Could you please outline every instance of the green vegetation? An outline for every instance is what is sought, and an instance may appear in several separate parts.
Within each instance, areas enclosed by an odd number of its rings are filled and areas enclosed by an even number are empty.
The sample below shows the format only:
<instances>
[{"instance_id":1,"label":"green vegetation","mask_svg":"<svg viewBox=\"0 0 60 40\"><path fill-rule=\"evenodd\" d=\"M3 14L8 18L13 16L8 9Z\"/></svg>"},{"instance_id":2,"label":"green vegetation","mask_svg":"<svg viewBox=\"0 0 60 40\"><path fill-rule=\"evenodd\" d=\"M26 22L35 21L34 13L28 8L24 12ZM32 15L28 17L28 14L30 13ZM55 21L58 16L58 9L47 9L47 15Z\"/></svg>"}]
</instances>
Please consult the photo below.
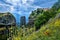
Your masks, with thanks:
<instances>
[{"instance_id":1,"label":"green vegetation","mask_svg":"<svg viewBox=\"0 0 60 40\"><path fill-rule=\"evenodd\" d=\"M21 26L19 30L17 28L16 31L17 29L17 34L13 36L13 40L60 40L60 8L58 8L60 7L56 8L55 4L54 5L51 9L44 10L46 9L39 9L39 8L36 10L32 11L32 12L29 18L31 19L35 19L34 22L34 26L32 28L26 27L28 28L24 27L22 28ZM56 9L55 11L55 7ZM58 3L59 3L59 2L58 1Z\"/></svg>"},{"instance_id":2,"label":"green vegetation","mask_svg":"<svg viewBox=\"0 0 60 40\"><path fill-rule=\"evenodd\" d=\"M60 40L60 13L59 15L60 11L59 5L57 5L58 7L57 9L56 4L54 4L54 6L50 9L44 10L46 9L39 9L39 8L36 10L32 11L32 12L29 18L34 19L35 19L34 23L34 27L30 28L27 27L26 29L26 27L20 28L20 30L17 29L17 36L14 35L13 38L13 40ZM58 1L58 3L59 3L59 2ZM56 9L56 10L55 11L55 9ZM38 31L38 29L39 29L39 30ZM37 30L37 31L36 32L36 30Z\"/></svg>"},{"instance_id":3,"label":"green vegetation","mask_svg":"<svg viewBox=\"0 0 60 40\"><path fill-rule=\"evenodd\" d=\"M30 28L25 28L24 26L23 30L21 27L19 31L17 28L17 32L16 37L14 34L13 39L14 40L60 40L60 16L59 17L60 13L59 15L58 13L57 15L55 18L51 18L53 19L44 25L42 26L41 27L38 31L35 31L35 27L28 29ZM59 16L58 18L57 16L58 16Z\"/></svg>"},{"instance_id":4,"label":"green vegetation","mask_svg":"<svg viewBox=\"0 0 60 40\"><path fill-rule=\"evenodd\" d=\"M59 30L60 32L60 18L56 18L58 19L52 19L50 23L42 26L38 31L33 33L29 36L28 35L27 40L60 40L60 35L58 34L60 34Z\"/></svg>"},{"instance_id":5,"label":"green vegetation","mask_svg":"<svg viewBox=\"0 0 60 40\"><path fill-rule=\"evenodd\" d=\"M12 26L12 28L9 28L12 29L10 30L10 35L13 35L11 36L12 38L11 38L12 40L60 40L60 2L57 2L56 4L54 4L54 6L52 8L48 9L48 8L45 8L45 9L44 8L39 8L37 10L32 11L32 13L30 14L30 17L29 17L30 19L34 19L33 23L34 22L34 24L33 27L29 27L29 26L28 27L20 27L20 28L19 27L14 27ZM58 5L57 5L58 4ZM2 30L2 29L1 29ZM12 33L11 33L12 32ZM1 36L0 36L1 37ZM4 38L4 37L3 38Z\"/></svg>"},{"instance_id":6,"label":"green vegetation","mask_svg":"<svg viewBox=\"0 0 60 40\"><path fill-rule=\"evenodd\" d=\"M40 29L41 26L48 22L50 18L53 18L57 15L56 14L60 13L60 2L59 1L55 3L52 7L53 8L47 9L49 8L39 8L36 10L32 11L32 13L31 13L29 18L32 19L34 19L34 26L36 26L36 30Z\"/></svg>"}]
</instances>

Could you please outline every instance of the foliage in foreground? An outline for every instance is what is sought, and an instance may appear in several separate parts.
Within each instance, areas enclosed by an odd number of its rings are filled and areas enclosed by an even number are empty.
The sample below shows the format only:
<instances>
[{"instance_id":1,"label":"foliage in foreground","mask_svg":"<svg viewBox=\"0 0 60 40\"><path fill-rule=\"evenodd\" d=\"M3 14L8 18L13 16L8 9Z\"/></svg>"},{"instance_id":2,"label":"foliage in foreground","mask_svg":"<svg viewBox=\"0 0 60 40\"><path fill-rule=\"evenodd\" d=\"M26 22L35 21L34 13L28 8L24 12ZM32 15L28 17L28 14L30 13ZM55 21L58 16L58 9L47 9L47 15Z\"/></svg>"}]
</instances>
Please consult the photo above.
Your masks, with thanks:
<instances>
[{"instance_id":1,"label":"foliage in foreground","mask_svg":"<svg viewBox=\"0 0 60 40\"><path fill-rule=\"evenodd\" d=\"M13 40L60 40L60 16L57 16L50 21L51 22L46 23L46 25L43 25L38 31L34 31L35 29L35 27L30 29L28 29L25 31L25 27L23 30L21 27L20 31L16 32L19 34L17 36L13 36ZM27 35L25 35L26 32ZM23 34L23 37L22 35ZM24 31L24 32L23 32L23 31Z\"/></svg>"},{"instance_id":2,"label":"foliage in foreground","mask_svg":"<svg viewBox=\"0 0 60 40\"><path fill-rule=\"evenodd\" d=\"M54 21L53 19L51 23L47 24L46 25L41 27L41 29L37 32L32 33L28 38L27 36L27 40L60 40L60 18L55 20Z\"/></svg>"},{"instance_id":3,"label":"foliage in foreground","mask_svg":"<svg viewBox=\"0 0 60 40\"><path fill-rule=\"evenodd\" d=\"M17 35L15 35L13 36L13 40L60 40L60 14L59 14L56 17L55 16L57 13L60 13L60 7L58 7L58 9L55 10L55 8L54 8L54 10L52 10L53 8L50 11L43 12L43 10L39 10L36 12L36 10L34 12L32 12L32 15L29 15L34 18L38 18L36 19L35 24L36 24L36 26L41 27L38 31L35 31L35 27L29 29L28 27L27 29L24 28L22 29L21 27L20 30L17 30ZM45 25L40 26L41 24L44 24L44 22L48 22ZM38 12L38 14L36 14ZM51 17L52 19L50 19ZM47 14L47 13L49 13ZM32 16L32 15L34 15ZM41 20L41 19L43 19ZM57 5L58 6L58 5ZM55 6L54 7L55 7ZM41 13L40 13L41 12ZM56 14L55 13L56 13ZM40 15L39 15L40 14ZM54 15L54 16L53 15ZM53 17L53 18L52 18ZM55 18L54 17L55 17ZM50 19L50 20L49 19ZM49 21L48 20L49 20Z\"/></svg>"}]
</instances>

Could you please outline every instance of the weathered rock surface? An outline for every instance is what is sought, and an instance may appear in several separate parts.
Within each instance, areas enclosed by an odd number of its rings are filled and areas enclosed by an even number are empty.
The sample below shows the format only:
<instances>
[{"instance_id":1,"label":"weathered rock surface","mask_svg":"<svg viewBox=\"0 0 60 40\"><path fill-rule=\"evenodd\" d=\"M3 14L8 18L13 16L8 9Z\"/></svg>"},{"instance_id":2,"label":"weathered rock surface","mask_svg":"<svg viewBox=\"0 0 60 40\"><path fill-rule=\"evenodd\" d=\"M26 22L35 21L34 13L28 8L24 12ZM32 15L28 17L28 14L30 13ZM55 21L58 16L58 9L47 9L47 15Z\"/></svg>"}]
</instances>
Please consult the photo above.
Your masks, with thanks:
<instances>
[{"instance_id":1,"label":"weathered rock surface","mask_svg":"<svg viewBox=\"0 0 60 40\"><path fill-rule=\"evenodd\" d=\"M8 12L6 13L0 13L0 25L13 25L11 26L16 25L16 22L15 17L10 13Z\"/></svg>"},{"instance_id":2,"label":"weathered rock surface","mask_svg":"<svg viewBox=\"0 0 60 40\"><path fill-rule=\"evenodd\" d=\"M15 18L11 13L7 12L8 13L0 13L0 40L8 40L6 39L10 36L8 35L10 31L8 30L12 30L8 28L14 27L16 26L16 22ZM12 29L13 29L14 28L12 28Z\"/></svg>"}]
</instances>

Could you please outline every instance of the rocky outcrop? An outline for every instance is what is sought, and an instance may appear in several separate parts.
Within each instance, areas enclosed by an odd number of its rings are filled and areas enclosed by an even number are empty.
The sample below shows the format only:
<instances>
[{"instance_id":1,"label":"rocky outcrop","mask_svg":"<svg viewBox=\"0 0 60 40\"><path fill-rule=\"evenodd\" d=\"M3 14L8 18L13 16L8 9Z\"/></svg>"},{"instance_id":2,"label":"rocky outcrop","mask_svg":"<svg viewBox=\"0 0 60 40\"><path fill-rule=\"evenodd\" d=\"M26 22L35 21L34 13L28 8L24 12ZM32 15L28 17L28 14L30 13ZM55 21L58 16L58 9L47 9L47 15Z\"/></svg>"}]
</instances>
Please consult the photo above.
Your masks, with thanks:
<instances>
[{"instance_id":1,"label":"rocky outcrop","mask_svg":"<svg viewBox=\"0 0 60 40\"><path fill-rule=\"evenodd\" d=\"M0 38L1 40L7 40L8 37L9 37L9 34L11 29L14 29L16 25L16 20L15 20L15 17L11 13L7 12L7 13L0 13ZM10 27L13 27L13 28ZM11 28L11 29L10 28Z\"/></svg>"},{"instance_id":2,"label":"rocky outcrop","mask_svg":"<svg viewBox=\"0 0 60 40\"><path fill-rule=\"evenodd\" d=\"M11 13L7 12L8 13L0 13L1 17L0 15L0 25L13 25L12 26L16 25L16 21L15 18ZM1 27L2 26L0 26L0 27Z\"/></svg>"}]
</instances>

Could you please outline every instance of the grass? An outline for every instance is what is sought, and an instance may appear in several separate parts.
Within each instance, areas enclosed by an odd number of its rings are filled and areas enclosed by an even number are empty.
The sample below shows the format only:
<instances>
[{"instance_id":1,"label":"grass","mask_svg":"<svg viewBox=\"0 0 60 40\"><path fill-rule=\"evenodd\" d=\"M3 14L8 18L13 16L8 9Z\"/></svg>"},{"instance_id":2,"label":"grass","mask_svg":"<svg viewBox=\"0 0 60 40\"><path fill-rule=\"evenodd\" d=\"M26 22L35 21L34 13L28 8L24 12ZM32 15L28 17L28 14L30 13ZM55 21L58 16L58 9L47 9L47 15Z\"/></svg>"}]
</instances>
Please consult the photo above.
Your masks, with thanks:
<instances>
[{"instance_id":1,"label":"grass","mask_svg":"<svg viewBox=\"0 0 60 40\"><path fill-rule=\"evenodd\" d=\"M44 25L37 31L35 31L35 27L33 28L29 28L31 29L27 28L28 29L24 28L22 29L21 27L20 30L17 30L17 36L14 35L13 38L13 40L60 40L60 18L59 18L55 20L53 20L48 24Z\"/></svg>"}]
</instances>

